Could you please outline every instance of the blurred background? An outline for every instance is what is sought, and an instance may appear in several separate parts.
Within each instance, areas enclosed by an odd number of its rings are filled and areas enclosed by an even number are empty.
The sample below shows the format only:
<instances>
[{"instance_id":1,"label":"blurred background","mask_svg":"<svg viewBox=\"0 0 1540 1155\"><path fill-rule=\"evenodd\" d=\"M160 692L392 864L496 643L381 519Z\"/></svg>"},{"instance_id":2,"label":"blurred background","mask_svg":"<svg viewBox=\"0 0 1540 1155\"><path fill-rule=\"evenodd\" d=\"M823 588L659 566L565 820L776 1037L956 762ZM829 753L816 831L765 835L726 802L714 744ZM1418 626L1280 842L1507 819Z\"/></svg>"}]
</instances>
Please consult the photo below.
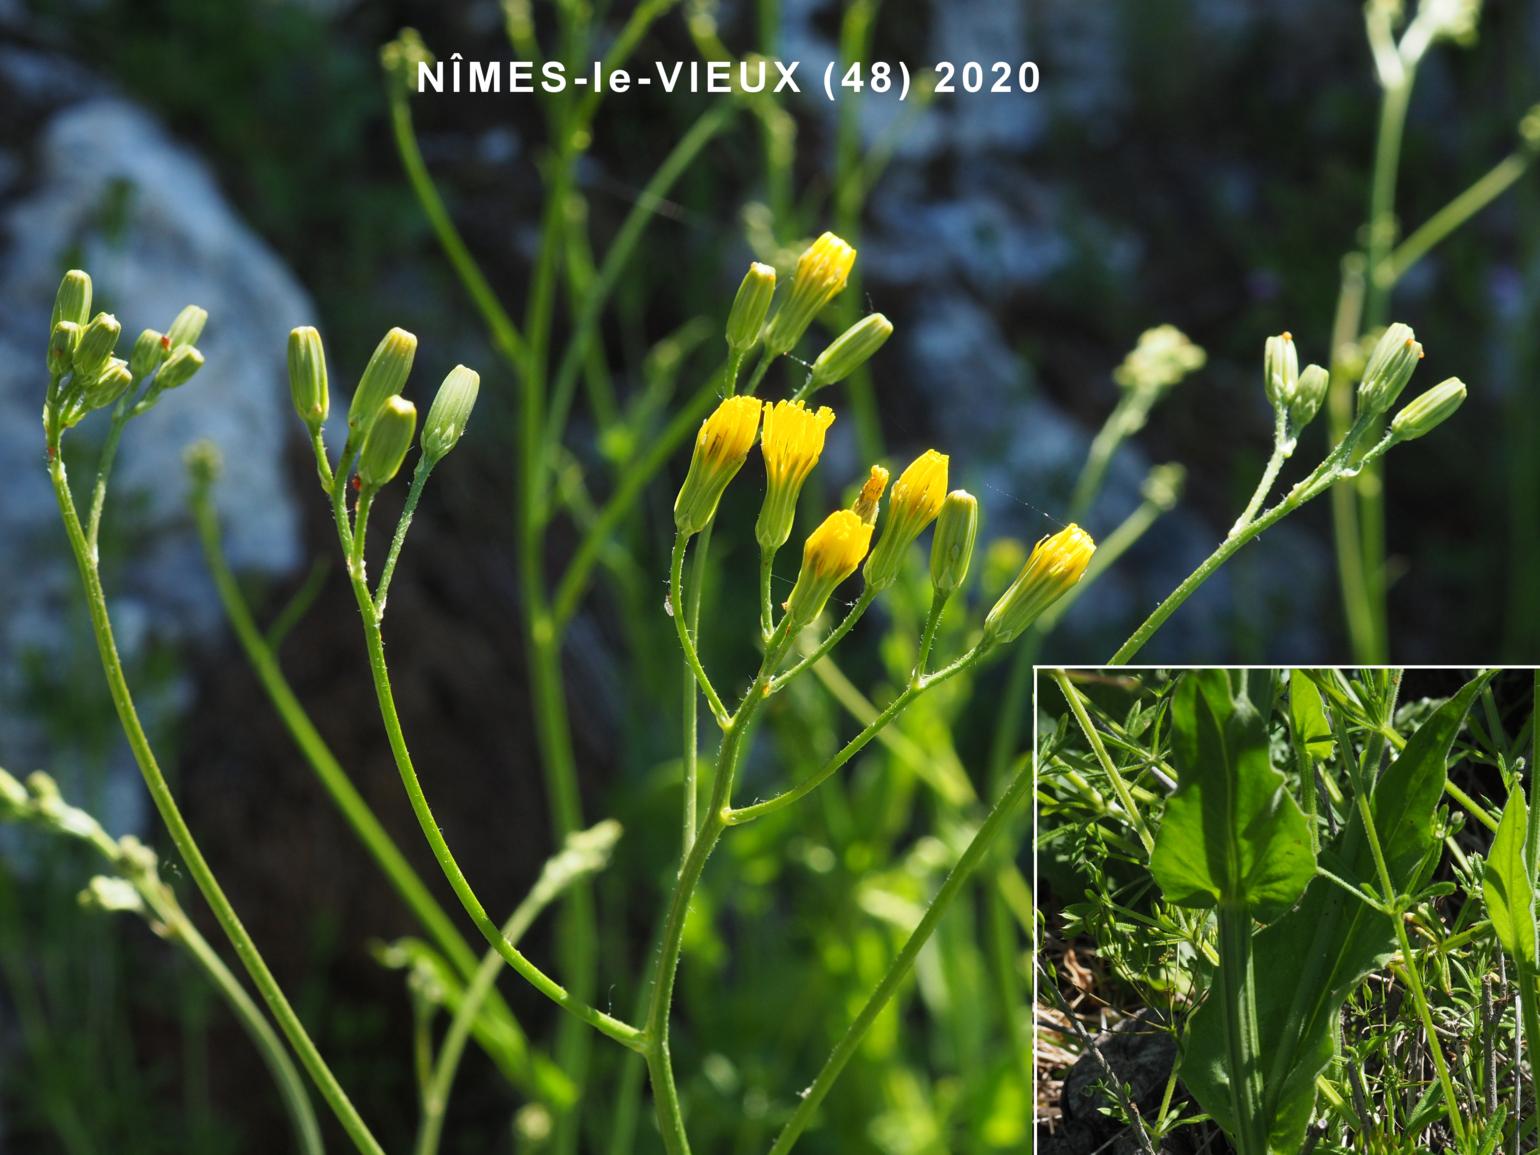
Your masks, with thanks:
<instances>
[{"instance_id":1,"label":"blurred background","mask_svg":"<svg viewBox=\"0 0 1540 1155\"><path fill-rule=\"evenodd\" d=\"M414 929L301 764L227 628L188 516L181 450L208 436L225 454L218 499L230 558L263 624L285 616L280 660L323 735L423 875L438 882L403 799L375 712L351 601L284 382L283 336L298 323L321 327L340 394L390 325L418 334L417 399L457 361L482 369L482 402L466 442L430 485L393 591L388 637L407 729L448 837L490 908L511 908L553 847L528 704L510 504L513 381L403 176L378 52L407 25L438 55L505 61L522 4L327 0L0 0L0 591L0 765L49 769L110 828L162 841L112 718L40 459L37 418L48 307L61 270L83 264L130 334L195 301L211 313L198 385L135 423L125 444L104 537L104 566L136 692L211 862L364 1114L397 1149L414 1126L408 995L371 948ZM1185 465L1185 497L1077 604L1041 651L1049 661L1101 661L1220 539L1249 494L1271 448L1272 416L1260 389L1263 339L1289 329L1307 360L1327 360L1344 255L1361 246L1380 101L1358 6L1327 0L1268 6L1225 0L783 1L660 4L636 59L692 60L717 39L735 53L771 48L816 78L828 60L1036 60L1043 74L1036 94L786 100L782 119L739 115L671 186L614 289L575 410L550 563L570 556L590 490L602 497L648 427L606 419L605 397L652 403L690 394L718 362L721 320L748 259L787 260L829 226L859 246L858 278L833 322L880 309L898 330L862 379L826 395L840 411L811 500L836 501L877 457L897 467L934 444L985 508L976 619L1032 540L1059 524L1090 440L1119 397L1111 374L1145 328L1172 322L1209 353L1118 455L1085 525L1102 537L1138 506L1152 464ZM761 1148L890 953L897 932L865 885L914 900L933 889L945 858L924 832L955 830L969 808L914 789L926 771L876 748L811 812L746 833L711 873L682 981L680 1059L710 1151ZM1540 172L1531 169L1397 285L1390 314L1413 325L1428 351L1418 386L1458 373L1471 395L1457 419L1388 459L1389 650L1397 662L1528 660L1540 655L1540 325ZM256 1060L218 1006L144 930L75 910L84 860L8 831L0 867L0 1143L15 1151L255 1151L282 1121ZM661 598L678 456L624 527L563 654L585 816L619 816L629 833L597 892L604 919L600 979L625 1008L675 850L678 692ZM807 1150L947 1151L964 1117L980 1151L1027 1145L1027 1093L997 1009L975 1001L971 927L924 967L916 1000L847 1074ZM1472 45L1439 44L1422 66L1409 112L1396 205L1406 233L1519 148L1518 122L1540 99L1540 4L1488 0ZM546 207L547 108L535 97L445 93L411 100L417 144L453 219L497 295L521 317ZM1350 656L1324 500L1262 537L1191 600L1144 653L1150 661L1346 661ZM607 101L575 173L590 263L599 262L662 160L713 100L652 92ZM988 796L989 771L1025 751L1023 683L999 668L911 723ZM471 1055L452 1104L446 1150L485 1150L517 1102L482 1056ZM855 634L846 669L865 688L891 683L924 582L917 569L910 593ZM752 547L726 534L706 621L752 621ZM851 726L811 689L799 706L821 722L780 742L828 742ZM509 981L506 996L537 1038L556 1012ZM633 10L618 3L583 8L601 50ZM1283 476L1300 477L1325 448L1318 425ZM708 660L741 663L746 641L707 637ZM757 494L741 492L725 508L746 523ZM548 44L553 7L526 10ZM600 1047L595 1079L619 1077ZM529 951L553 953L544 923Z\"/></svg>"}]
</instances>

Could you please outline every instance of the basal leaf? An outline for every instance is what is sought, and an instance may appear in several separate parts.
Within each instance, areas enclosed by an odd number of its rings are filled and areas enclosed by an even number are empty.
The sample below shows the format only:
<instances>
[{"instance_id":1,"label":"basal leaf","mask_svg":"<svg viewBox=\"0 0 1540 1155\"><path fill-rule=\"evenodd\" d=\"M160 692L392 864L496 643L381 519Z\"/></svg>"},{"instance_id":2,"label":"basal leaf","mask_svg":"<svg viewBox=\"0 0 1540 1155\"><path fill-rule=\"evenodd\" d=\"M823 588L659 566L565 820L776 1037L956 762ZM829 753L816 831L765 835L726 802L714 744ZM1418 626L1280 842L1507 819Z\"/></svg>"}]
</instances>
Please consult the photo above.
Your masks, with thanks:
<instances>
[{"instance_id":1,"label":"basal leaf","mask_svg":"<svg viewBox=\"0 0 1540 1155\"><path fill-rule=\"evenodd\" d=\"M1340 1007L1368 973L1385 963L1394 951L1394 930L1389 918L1339 887L1318 884L1308 889L1295 909L1258 934L1255 944L1258 1018L1264 1066L1265 1105L1271 1117L1271 1145L1280 1152L1297 1152L1315 1105L1315 1079L1335 1055ZM1491 677L1485 674L1469 683L1418 727L1371 795L1369 808L1390 862L1393 884L1404 891L1414 883L1412 876L1432 848L1434 812L1442 793L1448 754L1471 706ZM1182 1078L1206 1110L1227 1100L1228 1074L1205 1007L1194 1016ZM1382 888L1363 824L1355 811L1339 837L1321 853L1332 860L1334 872L1351 885L1369 885L1377 893Z\"/></svg>"},{"instance_id":2,"label":"basal leaf","mask_svg":"<svg viewBox=\"0 0 1540 1155\"><path fill-rule=\"evenodd\" d=\"M1262 922L1279 916L1297 900L1314 875L1314 858L1305 817L1285 787L1285 777L1271 765L1265 721L1248 700L1234 698L1224 671L1208 670L1185 673L1172 698L1173 750L1181 785L1167 804L1151 859L1151 871L1168 901L1178 905L1206 907L1225 902L1243 906Z\"/></svg>"},{"instance_id":3,"label":"basal leaf","mask_svg":"<svg viewBox=\"0 0 1540 1155\"><path fill-rule=\"evenodd\" d=\"M1483 888L1484 897L1494 930L1504 949L1519 962L1533 967L1536 960L1536 936L1533 887L1525 861L1524 848L1528 815L1523 787L1516 782L1504 808L1500 823L1486 860Z\"/></svg>"}]
</instances>

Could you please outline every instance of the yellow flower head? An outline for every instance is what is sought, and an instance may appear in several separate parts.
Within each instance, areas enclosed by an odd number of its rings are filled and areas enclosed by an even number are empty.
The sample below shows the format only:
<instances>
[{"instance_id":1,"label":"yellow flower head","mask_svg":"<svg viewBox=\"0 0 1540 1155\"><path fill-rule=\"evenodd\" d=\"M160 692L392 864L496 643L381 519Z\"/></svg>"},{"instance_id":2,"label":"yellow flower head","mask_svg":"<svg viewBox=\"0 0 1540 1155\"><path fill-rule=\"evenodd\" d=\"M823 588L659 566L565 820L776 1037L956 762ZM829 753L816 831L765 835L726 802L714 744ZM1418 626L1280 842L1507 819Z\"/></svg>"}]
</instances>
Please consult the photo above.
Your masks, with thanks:
<instances>
[{"instance_id":1,"label":"yellow flower head","mask_svg":"<svg viewBox=\"0 0 1540 1155\"><path fill-rule=\"evenodd\" d=\"M882 536L867 562L864 572L868 586L877 590L884 589L895 581L901 569L904 553L939 512L948 490L949 457L932 449L925 452L907 467L893 486L889 506L889 514Z\"/></svg>"},{"instance_id":2,"label":"yellow flower head","mask_svg":"<svg viewBox=\"0 0 1540 1155\"><path fill-rule=\"evenodd\" d=\"M838 510L828 516L821 525L810 534L805 544L801 571L785 606L787 615L798 629L817 617L835 588L855 571L866 554L874 530L853 510Z\"/></svg>"},{"instance_id":3,"label":"yellow flower head","mask_svg":"<svg viewBox=\"0 0 1540 1155\"><path fill-rule=\"evenodd\" d=\"M761 443L767 478L765 498L756 527L756 537L764 550L778 550L790 536L800 490L822 453L826 432L836 416L827 406L811 411L802 401L784 401L764 404Z\"/></svg>"},{"instance_id":4,"label":"yellow flower head","mask_svg":"<svg viewBox=\"0 0 1540 1155\"><path fill-rule=\"evenodd\" d=\"M683 534L697 534L709 524L714 516L723 491L742 466L758 432L761 403L754 398L740 395L726 398L702 423L688 473L676 499L675 508L676 525Z\"/></svg>"},{"instance_id":5,"label":"yellow flower head","mask_svg":"<svg viewBox=\"0 0 1540 1155\"><path fill-rule=\"evenodd\" d=\"M1094 554L1097 545L1090 535L1076 525L1072 524L1057 533L1043 538L1037 543L1018 577L999 599L986 618L984 630L986 638L999 642L1009 642L1021 634L1038 616L1079 582Z\"/></svg>"},{"instance_id":6,"label":"yellow flower head","mask_svg":"<svg viewBox=\"0 0 1540 1155\"><path fill-rule=\"evenodd\" d=\"M856 259L856 250L831 232L825 232L802 253L798 260L790 293L776 312L765 335L765 349L771 356L785 353L795 346L816 316L845 286Z\"/></svg>"},{"instance_id":7,"label":"yellow flower head","mask_svg":"<svg viewBox=\"0 0 1540 1155\"><path fill-rule=\"evenodd\" d=\"M853 511L869 526L874 526L878 515L880 499L886 489L889 478L889 471L880 465L873 465L868 480L863 485L852 507Z\"/></svg>"}]
</instances>

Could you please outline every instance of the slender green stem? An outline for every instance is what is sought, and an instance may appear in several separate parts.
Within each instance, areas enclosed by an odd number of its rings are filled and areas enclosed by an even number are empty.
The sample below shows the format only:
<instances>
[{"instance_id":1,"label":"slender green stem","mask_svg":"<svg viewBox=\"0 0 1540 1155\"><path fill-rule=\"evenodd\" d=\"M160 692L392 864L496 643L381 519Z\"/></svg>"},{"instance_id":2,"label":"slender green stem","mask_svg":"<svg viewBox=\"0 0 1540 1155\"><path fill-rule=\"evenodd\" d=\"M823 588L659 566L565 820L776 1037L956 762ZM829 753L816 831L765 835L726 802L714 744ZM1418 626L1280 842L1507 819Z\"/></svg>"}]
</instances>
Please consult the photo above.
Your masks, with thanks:
<instances>
[{"instance_id":1,"label":"slender green stem","mask_svg":"<svg viewBox=\"0 0 1540 1155\"><path fill-rule=\"evenodd\" d=\"M725 728L730 714L711 682L701 662L689 627L682 586L683 562L690 536L681 532L676 534L672 555L670 578L670 598L671 614L685 663L704 694L717 722Z\"/></svg>"},{"instance_id":2,"label":"slender green stem","mask_svg":"<svg viewBox=\"0 0 1540 1155\"><path fill-rule=\"evenodd\" d=\"M760 557L759 583L760 591L760 629L762 639L767 641L775 629L772 584L776 551L762 547Z\"/></svg>"},{"instance_id":3,"label":"slender green stem","mask_svg":"<svg viewBox=\"0 0 1540 1155\"><path fill-rule=\"evenodd\" d=\"M960 857L915 928L809 1088L772 1147L769 1155L784 1155L791 1150L885 1006L892 999L940 921L990 847L1025 800L1032 781L1031 760L1023 764Z\"/></svg>"},{"instance_id":4,"label":"slender green stem","mask_svg":"<svg viewBox=\"0 0 1540 1155\"><path fill-rule=\"evenodd\" d=\"M1509 155L1431 217L1403 241L1389 255L1381 278L1392 287L1431 250L1495 200L1521 179L1534 159L1534 153L1521 149Z\"/></svg>"},{"instance_id":5,"label":"slender green stem","mask_svg":"<svg viewBox=\"0 0 1540 1155\"><path fill-rule=\"evenodd\" d=\"M156 806L187 869L306 1070L354 1145L370 1155L383 1155L383 1151L322 1058L209 867L169 788L137 713L117 649L97 566L82 528L56 442L49 463L49 474L85 591L94 634L110 694L128 743Z\"/></svg>"},{"instance_id":6,"label":"slender green stem","mask_svg":"<svg viewBox=\"0 0 1540 1155\"><path fill-rule=\"evenodd\" d=\"M1126 389L1121 392L1117 403L1093 439L1073 491L1066 516L1069 521L1078 521L1084 518L1100 492L1112 459L1121 443L1142 425L1151 407L1152 400L1143 391Z\"/></svg>"},{"instance_id":7,"label":"slender green stem","mask_svg":"<svg viewBox=\"0 0 1540 1155\"><path fill-rule=\"evenodd\" d=\"M992 647L983 641L945 668L921 678L918 684L908 687L894 698L867 726L816 772L797 786L773 797L744 807L728 809L722 818L727 825L737 825L751 821L792 805L809 794L840 769L896 718L921 694L963 672L982 660Z\"/></svg>"},{"instance_id":8,"label":"slender green stem","mask_svg":"<svg viewBox=\"0 0 1540 1155\"><path fill-rule=\"evenodd\" d=\"M1093 721L1086 710L1082 696L1063 670L1053 670L1051 676L1070 708L1109 781L1147 854L1153 851L1154 839L1133 797L1127 782L1112 760Z\"/></svg>"},{"instance_id":9,"label":"slender green stem","mask_svg":"<svg viewBox=\"0 0 1540 1155\"><path fill-rule=\"evenodd\" d=\"M921 635L915 664L910 679L910 687L919 684L925 673L939 624L949 601L951 591L933 590L931 604Z\"/></svg>"},{"instance_id":10,"label":"slender green stem","mask_svg":"<svg viewBox=\"0 0 1540 1155\"><path fill-rule=\"evenodd\" d=\"M100 526L109 478L128 418L128 407L131 397L126 397L119 402L112 415L111 424L101 452L98 470L93 487L92 498L86 529L86 539L93 563L97 562Z\"/></svg>"},{"instance_id":11,"label":"slender green stem","mask_svg":"<svg viewBox=\"0 0 1540 1155\"><path fill-rule=\"evenodd\" d=\"M391 82L388 86L392 129L399 157L415 195L446 256L489 330L495 344L509 363L518 369L526 353L524 340L458 232L423 160L417 143L406 86Z\"/></svg>"},{"instance_id":12,"label":"slender green stem","mask_svg":"<svg viewBox=\"0 0 1540 1155\"><path fill-rule=\"evenodd\" d=\"M1282 519L1339 481L1354 476L1354 470L1343 465L1369 422L1361 417L1340 444L1315 471L1299 483L1270 510L1258 517L1238 533L1230 536L1161 603L1109 660L1110 665L1127 665L1171 615L1227 561L1245 545ZM1387 437L1366 454L1357 468L1365 467L1382 456L1392 442Z\"/></svg>"},{"instance_id":13,"label":"slender green stem","mask_svg":"<svg viewBox=\"0 0 1540 1155\"><path fill-rule=\"evenodd\" d=\"M1243 512L1230 529L1229 536L1233 537L1242 531L1255 517L1270 493L1290 448L1287 443L1286 410L1280 407L1276 414L1274 448L1257 486Z\"/></svg>"},{"instance_id":14,"label":"slender green stem","mask_svg":"<svg viewBox=\"0 0 1540 1155\"><path fill-rule=\"evenodd\" d=\"M698 710L699 692L693 672L685 662L683 674L684 712L683 755L684 761L681 853L680 858L681 866L690 853L698 828L699 758ZM689 590L684 596L683 611L690 638L697 638L714 525L709 525L699 534ZM736 365L730 375L736 380Z\"/></svg>"},{"instance_id":15,"label":"slender green stem","mask_svg":"<svg viewBox=\"0 0 1540 1155\"><path fill-rule=\"evenodd\" d=\"M844 618L816 648L801 658L784 672L772 679L769 692L775 693L795 677L815 665L829 654L832 650L854 627L876 599L879 592L868 586L863 591Z\"/></svg>"},{"instance_id":16,"label":"slender green stem","mask_svg":"<svg viewBox=\"0 0 1540 1155\"><path fill-rule=\"evenodd\" d=\"M374 597L378 612L381 616L385 613L389 588L399 556L426 483L436 462L422 454L418 460L381 574Z\"/></svg>"}]
</instances>

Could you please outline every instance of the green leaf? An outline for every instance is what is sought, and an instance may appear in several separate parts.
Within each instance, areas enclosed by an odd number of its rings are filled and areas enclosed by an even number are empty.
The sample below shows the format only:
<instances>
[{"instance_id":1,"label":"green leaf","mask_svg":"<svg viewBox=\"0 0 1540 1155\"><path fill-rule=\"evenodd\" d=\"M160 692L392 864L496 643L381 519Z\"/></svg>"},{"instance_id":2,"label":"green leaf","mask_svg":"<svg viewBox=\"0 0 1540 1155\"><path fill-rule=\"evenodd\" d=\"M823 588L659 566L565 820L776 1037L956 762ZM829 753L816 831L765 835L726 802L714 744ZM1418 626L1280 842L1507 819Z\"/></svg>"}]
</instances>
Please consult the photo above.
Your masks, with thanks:
<instances>
[{"instance_id":1,"label":"green leaf","mask_svg":"<svg viewBox=\"0 0 1540 1155\"><path fill-rule=\"evenodd\" d=\"M1335 746L1319 689L1301 670L1291 671L1289 682L1290 716L1293 742L1313 760L1324 761L1332 759Z\"/></svg>"},{"instance_id":2,"label":"green leaf","mask_svg":"<svg viewBox=\"0 0 1540 1155\"><path fill-rule=\"evenodd\" d=\"M1315 1106L1315 1081L1337 1052L1340 1008L1369 972L1384 964L1395 950L1394 928L1389 918L1337 885L1312 886L1293 910L1260 933L1255 940L1256 993L1264 1076L1264 1107L1271 1120L1270 1145L1279 1152L1298 1152ZM1443 792L1448 754L1474 700L1492 678L1486 673L1471 681L1423 722L1372 790L1369 806L1396 891L1410 892L1434 842L1434 814ZM1194 1015L1182 1068L1183 1082L1223 1128L1229 1073L1223 1059L1222 1021L1206 1004ZM1382 887L1362 822L1356 810L1341 835L1321 852L1344 882L1379 893Z\"/></svg>"},{"instance_id":3,"label":"green leaf","mask_svg":"<svg viewBox=\"0 0 1540 1155\"><path fill-rule=\"evenodd\" d=\"M1172 701L1173 749L1181 784L1168 802L1151 858L1151 871L1169 903L1203 908L1223 903L1246 908L1260 921L1277 918L1296 902L1313 877L1315 865L1307 823L1295 799L1286 791L1284 776L1271 765L1265 721L1247 699L1234 697L1223 670L1187 672L1175 688Z\"/></svg>"},{"instance_id":4,"label":"green leaf","mask_svg":"<svg viewBox=\"0 0 1540 1155\"><path fill-rule=\"evenodd\" d=\"M1528 816L1523 786L1516 782L1504 808L1499 826L1487 857L1483 885L1484 897L1495 933L1505 950L1520 963L1533 967L1536 961L1536 931L1533 886L1525 860L1524 849Z\"/></svg>"}]
</instances>

